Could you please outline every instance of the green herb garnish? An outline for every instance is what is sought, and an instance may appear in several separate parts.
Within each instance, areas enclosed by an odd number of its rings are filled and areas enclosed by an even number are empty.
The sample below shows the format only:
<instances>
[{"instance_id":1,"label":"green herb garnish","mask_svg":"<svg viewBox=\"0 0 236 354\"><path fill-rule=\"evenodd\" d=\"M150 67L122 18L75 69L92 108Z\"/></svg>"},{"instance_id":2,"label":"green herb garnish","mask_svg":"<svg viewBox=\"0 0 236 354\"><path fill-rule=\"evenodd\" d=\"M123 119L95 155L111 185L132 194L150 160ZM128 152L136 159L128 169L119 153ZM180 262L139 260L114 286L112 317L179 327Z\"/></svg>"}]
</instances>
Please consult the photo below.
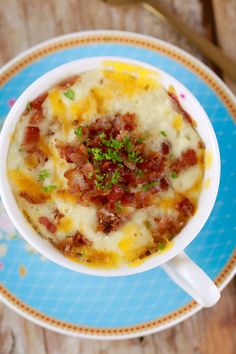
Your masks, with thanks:
<instances>
[{"instance_id":1,"label":"green herb garnish","mask_svg":"<svg viewBox=\"0 0 236 354\"><path fill-rule=\"evenodd\" d=\"M65 92L64 93L64 97L65 95L68 99L73 100L75 99L75 93L71 88L69 89Z\"/></svg>"},{"instance_id":2,"label":"green herb garnish","mask_svg":"<svg viewBox=\"0 0 236 354\"><path fill-rule=\"evenodd\" d=\"M106 137L104 132L102 132L99 136L101 140L102 144L108 147L110 147L118 150L119 149L124 146L122 141L119 141L111 137L109 140L106 140L105 137Z\"/></svg>"},{"instance_id":3,"label":"green herb garnish","mask_svg":"<svg viewBox=\"0 0 236 354\"><path fill-rule=\"evenodd\" d=\"M74 132L78 139L79 141L81 139L82 135L82 127L78 127Z\"/></svg>"},{"instance_id":4,"label":"green herb garnish","mask_svg":"<svg viewBox=\"0 0 236 354\"><path fill-rule=\"evenodd\" d=\"M162 251L165 249L166 245L164 243L160 242L158 245L158 249Z\"/></svg>"},{"instance_id":5,"label":"green herb garnish","mask_svg":"<svg viewBox=\"0 0 236 354\"><path fill-rule=\"evenodd\" d=\"M95 185L98 189L103 190L107 190L111 188L112 188L112 186L117 184L120 178L120 175L118 171L115 171L112 175L110 180L107 183L108 174L98 174L96 175L96 179L94 182Z\"/></svg>"},{"instance_id":6,"label":"green herb garnish","mask_svg":"<svg viewBox=\"0 0 236 354\"><path fill-rule=\"evenodd\" d=\"M105 154L103 155L105 155L105 159L110 160L112 160L113 163L118 162L122 162L122 159L117 152L118 151L112 150L110 147Z\"/></svg>"},{"instance_id":7,"label":"green herb garnish","mask_svg":"<svg viewBox=\"0 0 236 354\"><path fill-rule=\"evenodd\" d=\"M140 154L134 151L130 151L129 150L128 155L129 160L133 161L137 163L141 163L143 162L143 158L142 158L138 155Z\"/></svg>"},{"instance_id":8,"label":"green herb garnish","mask_svg":"<svg viewBox=\"0 0 236 354\"><path fill-rule=\"evenodd\" d=\"M39 174L39 179L38 177L39 181L43 181L49 177L50 175L49 171L46 169L42 169L44 170L41 170Z\"/></svg>"},{"instance_id":9,"label":"green herb garnish","mask_svg":"<svg viewBox=\"0 0 236 354\"><path fill-rule=\"evenodd\" d=\"M122 210L122 206L121 201L117 201L115 204L115 210L116 212L120 212Z\"/></svg>"},{"instance_id":10,"label":"green herb garnish","mask_svg":"<svg viewBox=\"0 0 236 354\"><path fill-rule=\"evenodd\" d=\"M43 191L46 192L50 192L56 189L58 187L55 185L50 185L43 187Z\"/></svg>"},{"instance_id":11,"label":"green herb garnish","mask_svg":"<svg viewBox=\"0 0 236 354\"><path fill-rule=\"evenodd\" d=\"M165 131L162 131L160 132L162 136L167 137L167 135Z\"/></svg>"},{"instance_id":12,"label":"green herb garnish","mask_svg":"<svg viewBox=\"0 0 236 354\"><path fill-rule=\"evenodd\" d=\"M137 139L136 143L139 144L143 143L145 139L144 138L140 138L138 139Z\"/></svg>"},{"instance_id":13,"label":"green herb garnish","mask_svg":"<svg viewBox=\"0 0 236 354\"><path fill-rule=\"evenodd\" d=\"M84 250L82 250L81 255L84 259L86 256L86 251Z\"/></svg>"},{"instance_id":14,"label":"green herb garnish","mask_svg":"<svg viewBox=\"0 0 236 354\"><path fill-rule=\"evenodd\" d=\"M128 156L129 160L133 161L137 163L139 163L143 162L143 158L140 157L138 152L134 151L134 148L131 139L129 137L125 137L124 142L125 149L128 154Z\"/></svg>"},{"instance_id":15,"label":"green herb garnish","mask_svg":"<svg viewBox=\"0 0 236 354\"><path fill-rule=\"evenodd\" d=\"M112 176L111 181L112 184L117 184L118 180L119 182L120 176L120 175L118 171L115 171Z\"/></svg>"},{"instance_id":16,"label":"green herb garnish","mask_svg":"<svg viewBox=\"0 0 236 354\"><path fill-rule=\"evenodd\" d=\"M159 183L156 181L154 181L147 184L144 184L142 187L143 190L145 191L149 191L151 187L155 186Z\"/></svg>"},{"instance_id":17,"label":"green herb garnish","mask_svg":"<svg viewBox=\"0 0 236 354\"><path fill-rule=\"evenodd\" d=\"M172 172L171 174L171 178L176 179L178 176L176 172Z\"/></svg>"},{"instance_id":18,"label":"green herb garnish","mask_svg":"<svg viewBox=\"0 0 236 354\"><path fill-rule=\"evenodd\" d=\"M100 182L96 180L95 179L94 183L97 188L97 189L102 190L106 189L105 188L105 186L101 183L103 182Z\"/></svg>"},{"instance_id":19,"label":"green herb garnish","mask_svg":"<svg viewBox=\"0 0 236 354\"><path fill-rule=\"evenodd\" d=\"M115 139L111 138L110 141L110 146L115 149L121 149L119 148L123 147L123 142L121 141L119 141Z\"/></svg>"},{"instance_id":20,"label":"green herb garnish","mask_svg":"<svg viewBox=\"0 0 236 354\"><path fill-rule=\"evenodd\" d=\"M125 137L124 142L125 147L127 152L131 151L133 149L133 145L131 139L129 137Z\"/></svg>"},{"instance_id":21,"label":"green herb garnish","mask_svg":"<svg viewBox=\"0 0 236 354\"><path fill-rule=\"evenodd\" d=\"M103 160L105 157L105 155L100 148L90 148L89 147L88 152L93 154L94 160L99 161Z\"/></svg>"},{"instance_id":22,"label":"green herb garnish","mask_svg":"<svg viewBox=\"0 0 236 354\"><path fill-rule=\"evenodd\" d=\"M91 179L94 174L93 171L90 171L88 174L88 178Z\"/></svg>"}]
</instances>

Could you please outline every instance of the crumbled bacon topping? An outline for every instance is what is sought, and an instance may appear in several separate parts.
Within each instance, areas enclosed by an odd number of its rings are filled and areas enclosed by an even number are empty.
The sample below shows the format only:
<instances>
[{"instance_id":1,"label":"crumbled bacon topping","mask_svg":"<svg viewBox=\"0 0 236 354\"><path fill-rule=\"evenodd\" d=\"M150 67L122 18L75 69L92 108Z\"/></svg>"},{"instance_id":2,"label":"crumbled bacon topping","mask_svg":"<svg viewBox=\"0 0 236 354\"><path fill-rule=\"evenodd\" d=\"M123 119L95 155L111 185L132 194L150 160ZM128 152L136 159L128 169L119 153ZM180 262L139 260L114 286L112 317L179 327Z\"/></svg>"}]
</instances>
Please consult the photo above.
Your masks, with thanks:
<instances>
[{"instance_id":1,"label":"crumbled bacon topping","mask_svg":"<svg viewBox=\"0 0 236 354\"><path fill-rule=\"evenodd\" d=\"M135 209L145 208L151 205L156 194L166 191L171 187L171 178L177 178L179 172L197 164L198 161L196 151L192 149L186 149L178 159L171 158L172 147L167 135L161 134L166 137L160 146L160 151L152 151L146 146L144 137L137 132L136 116L132 113L122 114L118 113L111 117L100 117L89 125L80 125L78 119L71 122L75 133L74 139L70 142L56 140L56 146L61 157L70 165L64 175L67 180L67 193L72 194L78 203L86 206L92 204L96 206L97 212L97 231L108 234L118 229L120 225L130 218ZM44 94L32 102L30 107L34 109L30 119L30 125L26 127L22 144L25 150L25 159L35 167L45 162L48 158L37 146L40 140L40 131L39 126L43 119L42 105L48 94ZM183 228L189 217L193 215L195 208L189 199L185 198L175 206L176 216L163 216L155 219L155 225L150 228L155 243L166 238L171 238ZM59 242L56 246L67 256L76 256L80 247L92 245L90 241L79 232L76 233ZM55 207L52 216L52 220L45 216L41 216L38 220L53 235L57 230L57 224L64 215ZM20 196L32 204L44 203L46 199L44 193L36 196L26 192L21 192ZM75 82L76 78L58 84L62 87L69 87ZM180 110L182 109L178 102L176 97L171 94ZM185 113L185 118L193 123Z\"/></svg>"},{"instance_id":2,"label":"crumbled bacon topping","mask_svg":"<svg viewBox=\"0 0 236 354\"><path fill-rule=\"evenodd\" d=\"M46 217L42 216L43 217L39 217L38 222L44 226L45 226L45 227L49 232L54 234L57 230L57 228L55 224L50 220Z\"/></svg>"},{"instance_id":3,"label":"crumbled bacon topping","mask_svg":"<svg viewBox=\"0 0 236 354\"><path fill-rule=\"evenodd\" d=\"M177 206L177 210L181 212L179 213L182 213L184 217L189 217L193 215L194 213L194 209L195 209L193 204L190 202L188 198L186 198L182 200Z\"/></svg>"},{"instance_id":4,"label":"crumbled bacon topping","mask_svg":"<svg viewBox=\"0 0 236 354\"><path fill-rule=\"evenodd\" d=\"M75 196L78 202L84 205L95 204L97 208L98 225L97 229L107 234L115 230L129 217L129 213L124 211L126 206L134 208L144 208L152 204L154 194L169 189L169 174L173 171L178 172L197 163L196 153L192 148L185 151L180 158L171 162L168 157L171 150L171 145L167 138L161 145L160 151L153 152L147 150L142 136L136 132L136 114L127 113L123 115L119 113L110 118L106 117L97 118L90 126L76 126L75 139L70 143L58 141L56 145L61 157L71 164L71 168L65 172L65 176L68 181L69 192Z\"/></svg>"},{"instance_id":5,"label":"crumbled bacon topping","mask_svg":"<svg viewBox=\"0 0 236 354\"><path fill-rule=\"evenodd\" d=\"M44 118L44 116L42 112L40 111L35 111L32 115L29 121L30 124L32 125L36 125L40 123L41 123Z\"/></svg>"},{"instance_id":6,"label":"crumbled bacon topping","mask_svg":"<svg viewBox=\"0 0 236 354\"><path fill-rule=\"evenodd\" d=\"M39 143L40 135L40 130L38 127L32 126L27 126L24 133L23 142L23 146L27 148L33 146L37 145Z\"/></svg>"},{"instance_id":7,"label":"crumbled bacon topping","mask_svg":"<svg viewBox=\"0 0 236 354\"><path fill-rule=\"evenodd\" d=\"M42 106L44 102L48 95L48 93L45 93L41 95L37 97L37 98L30 102L30 107L38 111L41 111L42 110Z\"/></svg>"},{"instance_id":8,"label":"crumbled bacon topping","mask_svg":"<svg viewBox=\"0 0 236 354\"><path fill-rule=\"evenodd\" d=\"M198 160L197 161L197 156L196 151L192 149L188 149L182 153L180 158L176 159L171 165L171 170L177 173L189 167L196 165Z\"/></svg>"},{"instance_id":9,"label":"crumbled bacon topping","mask_svg":"<svg viewBox=\"0 0 236 354\"><path fill-rule=\"evenodd\" d=\"M19 193L20 197L24 198L26 201L32 204L41 204L45 203L47 199L45 195L43 194L32 194L29 192L24 191Z\"/></svg>"},{"instance_id":10,"label":"crumbled bacon topping","mask_svg":"<svg viewBox=\"0 0 236 354\"><path fill-rule=\"evenodd\" d=\"M193 126L195 126L195 122L194 121L189 113L185 111L180 103L178 98L176 94L173 90L169 90L171 91L168 91L168 95L172 98L173 102L178 110L180 111L183 116L186 120L187 121Z\"/></svg>"},{"instance_id":11,"label":"crumbled bacon topping","mask_svg":"<svg viewBox=\"0 0 236 354\"><path fill-rule=\"evenodd\" d=\"M67 237L59 242L56 246L64 255L72 257L75 256L77 256L78 251L81 246L91 246L92 244L92 242L88 239L81 233L79 232L77 232L71 236Z\"/></svg>"}]
</instances>

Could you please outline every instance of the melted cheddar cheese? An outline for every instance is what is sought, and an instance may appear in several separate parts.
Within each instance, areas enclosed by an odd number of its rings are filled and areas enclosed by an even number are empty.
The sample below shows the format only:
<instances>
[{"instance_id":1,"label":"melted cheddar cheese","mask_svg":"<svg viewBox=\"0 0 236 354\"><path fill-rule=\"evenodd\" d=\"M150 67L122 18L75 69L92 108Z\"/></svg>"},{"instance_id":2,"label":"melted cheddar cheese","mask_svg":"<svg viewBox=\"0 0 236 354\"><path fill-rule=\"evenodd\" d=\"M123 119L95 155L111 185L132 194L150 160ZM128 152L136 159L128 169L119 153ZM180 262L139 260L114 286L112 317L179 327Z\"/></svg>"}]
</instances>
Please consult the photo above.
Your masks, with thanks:
<instances>
[{"instance_id":1,"label":"melted cheddar cheese","mask_svg":"<svg viewBox=\"0 0 236 354\"><path fill-rule=\"evenodd\" d=\"M45 118L40 125L40 140L37 147L48 157L43 163L39 163L36 155L30 155L22 146L23 134L33 114L32 110L24 112L17 123L8 154L8 174L18 205L27 215L31 223L43 237L51 240L54 244L69 237L79 231L84 234L91 244L82 246L78 257L70 257L72 261L85 262L90 266L107 267L117 266L124 263L128 263L132 266L140 264L145 256L147 250L155 246L150 230L147 225L153 225L155 219L165 216L176 216L175 206L184 193L196 205L203 184L204 164L209 167L212 158L210 154L206 155L204 163L204 149L199 148L200 137L197 132L178 110L166 91L162 86L156 73L144 68L129 64L110 61L105 61L100 69L81 74L79 79L68 89L73 90L73 99L68 98L66 89L57 84L48 91L48 95L42 106L42 111ZM97 218L95 205L83 205L78 202L75 196L68 191L67 179L64 174L73 165L62 159L55 146L58 141L65 142L71 142L75 137L75 122L82 124L89 124L99 117L114 115L118 112L124 114L128 112L135 113L137 120L137 131L144 136L147 147L153 151L160 151L162 144L168 139L175 159L180 158L182 153L188 149L194 149L199 154L198 162L189 168L180 172L176 178L169 177L170 190L159 193L153 200L153 205L140 209L134 210L130 219L117 230L107 235L96 229ZM38 222L39 218L46 215L53 220L56 211L64 215L57 220L57 232L53 234L42 224ZM31 204L20 196L21 191L28 191L33 195L43 195L48 202L40 204ZM169 249L172 244L169 240L164 250L158 250L163 252ZM48 171L48 176L42 178L42 171ZM158 251L157 247L153 252Z\"/></svg>"}]
</instances>

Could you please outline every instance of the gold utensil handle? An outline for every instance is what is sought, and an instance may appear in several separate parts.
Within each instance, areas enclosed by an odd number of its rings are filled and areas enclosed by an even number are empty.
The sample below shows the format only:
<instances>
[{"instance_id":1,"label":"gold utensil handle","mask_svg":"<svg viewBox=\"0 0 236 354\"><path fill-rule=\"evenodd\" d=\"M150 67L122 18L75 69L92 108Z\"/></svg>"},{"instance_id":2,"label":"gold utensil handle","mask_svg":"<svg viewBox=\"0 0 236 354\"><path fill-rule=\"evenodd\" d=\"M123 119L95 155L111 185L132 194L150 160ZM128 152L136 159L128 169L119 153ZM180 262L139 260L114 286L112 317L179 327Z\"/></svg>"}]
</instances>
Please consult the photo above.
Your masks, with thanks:
<instances>
[{"instance_id":1,"label":"gold utensil handle","mask_svg":"<svg viewBox=\"0 0 236 354\"><path fill-rule=\"evenodd\" d=\"M236 81L236 62L235 62L224 54L221 49L220 49L207 39L193 31L190 27L180 20L178 19L177 15L170 11L165 7L158 2L154 0L147 0L141 3L145 8L156 16L161 14L168 19L170 23L191 41L203 54L224 71L231 78Z\"/></svg>"}]
</instances>

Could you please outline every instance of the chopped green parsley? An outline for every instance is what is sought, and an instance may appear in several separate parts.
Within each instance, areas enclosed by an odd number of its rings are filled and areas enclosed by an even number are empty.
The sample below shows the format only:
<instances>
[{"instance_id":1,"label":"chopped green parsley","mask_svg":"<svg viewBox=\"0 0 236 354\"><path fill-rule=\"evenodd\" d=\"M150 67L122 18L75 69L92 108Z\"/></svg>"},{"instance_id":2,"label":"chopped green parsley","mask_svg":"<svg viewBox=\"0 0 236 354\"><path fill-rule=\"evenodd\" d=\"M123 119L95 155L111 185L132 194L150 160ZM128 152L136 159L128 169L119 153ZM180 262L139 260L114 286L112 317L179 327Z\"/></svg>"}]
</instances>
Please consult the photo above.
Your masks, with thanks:
<instances>
[{"instance_id":1,"label":"chopped green parsley","mask_svg":"<svg viewBox=\"0 0 236 354\"><path fill-rule=\"evenodd\" d=\"M46 192L50 192L56 189L58 187L55 185L50 185L43 187L43 191Z\"/></svg>"},{"instance_id":2,"label":"chopped green parsley","mask_svg":"<svg viewBox=\"0 0 236 354\"><path fill-rule=\"evenodd\" d=\"M43 181L47 179L50 175L49 171L46 169L42 169L44 170L41 170L39 174L39 179L38 177L39 181Z\"/></svg>"},{"instance_id":3,"label":"chopped green parsley","mask_svg":"<svg viewBox=\"0 0 236 354\"><path fill-rule=\"evenodd\" d=\"M90 171L88 174L88 178L91 179L92 178L94 174L93 171Z\"/></svg>"},{"instance_id":4,"label":"chopped green parsley","mask_svg":"<svg viewBox=\"0 0 236 354\"><path fill-rule=\"evenodd\" d=\"M162 131L160 132L162 136L167 137L167 133L164 131Z\"/></svg>"},{"instance_id":5,"label":"chopped green parsley","mask_svg":"<svg viewBox=\"0 0 236 354\"><path fill-rule=\"evenodd\" d=\"M142 187L143 190L145 191L149 191L151 187L155 186L159 183L156 181L154 181L147 184L144 184Z\"/></svg>"},{"instance_id":6,"label":"chopped green parsley","mask_svg":"<svg viewBox=\"0 0 236 354\"><path fill-rule=\"evenodd\" d=\"M115 210L116 212L120 212L122 210L122 206L121 201L117 201L115 204Z\"/></svg>"},{"instance_id":7,"label":"chopped green parsley","mask_svg":"<svg viewBox=\"0 0 236 354\"><path fill-rule=\"evenodd\" d=\"M65 92L64 93L64 97L65 95L68 99L73 100L75 99L75 93L71 88L69 89Z\"/></svg>"},{"instance_id":8,"label":"chopped green parsley","mask_svg":"<svg viewBox=\"0 0 236 354\"><path fill-rule=\"evenodd\" d=\"M176 179L178 176L176 172L172 172L171 174L171 178Z\"/></svg>"},{"instance_id":9,"label":"chopped green parsley","mask_svg":"<svg viewBox=\"0 0 236 354\"><path fill-rule=\"evenodd\" d=\"M162 251L165 249L166 245L164 243L160 242L158 245L158 249Z\"/></svg>"},{"instance_id":10,"label":"chopped green parsley","mask_svg":"<svg viewBox=\"0 0 236 354\"><path fill-rule=\"evenodd\" d=\"M78 127L74 132L78 139L79 141L81 139L82 135L82 127Z\"/></svg>"}]
</instances>

